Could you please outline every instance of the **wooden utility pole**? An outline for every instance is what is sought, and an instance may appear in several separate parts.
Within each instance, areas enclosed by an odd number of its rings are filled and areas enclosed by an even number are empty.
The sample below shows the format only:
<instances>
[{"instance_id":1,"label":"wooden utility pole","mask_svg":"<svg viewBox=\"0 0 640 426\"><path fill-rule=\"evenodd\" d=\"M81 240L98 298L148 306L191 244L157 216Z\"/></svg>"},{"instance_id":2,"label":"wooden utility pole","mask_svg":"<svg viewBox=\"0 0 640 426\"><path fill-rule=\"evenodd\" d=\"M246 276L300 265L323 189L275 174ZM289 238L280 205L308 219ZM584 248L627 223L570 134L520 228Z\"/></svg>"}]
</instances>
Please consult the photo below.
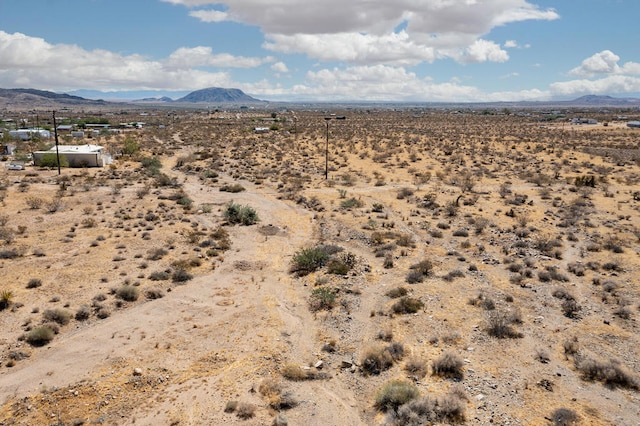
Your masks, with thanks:
<instances>
[{"instance_id":1,"label":"wooden utility pole","mask_svg":"<svg viewBox=\"0 0 640 426\"><path fill-rule=\"evenodd\" d=\"M53 117L54 133L56 149L56 156L57 160L58 174L59 176L61 174L60 159L59 154L58 141L57 126L55 114L55 109L53 112Z\"/></svg>"}]
</instances>

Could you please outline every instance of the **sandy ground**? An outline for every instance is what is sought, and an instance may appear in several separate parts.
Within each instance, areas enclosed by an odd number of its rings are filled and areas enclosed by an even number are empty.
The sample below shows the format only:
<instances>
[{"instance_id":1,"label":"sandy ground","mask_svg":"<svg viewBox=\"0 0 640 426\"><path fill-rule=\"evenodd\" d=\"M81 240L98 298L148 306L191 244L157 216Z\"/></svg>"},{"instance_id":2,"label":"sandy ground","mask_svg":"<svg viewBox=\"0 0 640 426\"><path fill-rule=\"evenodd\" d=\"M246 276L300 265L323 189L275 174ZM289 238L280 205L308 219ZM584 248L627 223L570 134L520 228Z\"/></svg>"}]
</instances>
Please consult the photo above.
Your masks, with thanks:
<instances>
[{"instance_id":1,"label":"sandy ground","mask_svg":"<svg viewBox=\"0 0 640 426\"><path fill-rule=\"evenodd\" d=\"M284 139L269 140L273 153L256 142L255 155L263 161L280 154L280 174L270 175L266 166L257 180L232 141L226 149L226 164L214 184L198 174L174 167L181 157L198 152L184 132L173 132L169 141L181 146L174 155L163 157L163 170L180 184L181 194L192 200L194 208L186 211L165 197L177 190L157 187L141 198L135 195L145 184L135 161L121 161L115 169L98 171L65 170L71 184L60 198L60 183L54 171L39 171L30 176L2 171L7 193L1 209L16 237L4 247L21 247L24 253L16 259L2 259L0 266L13 293L13 307L0 312L4 361L0 370L0 424L142 424L146 425L275 424L339 425L384 424L384 414L374 408L375 393L392 378L412 381L423 395L443 395L452 388L462 389L467 424L548 425L554 410L563 407L577 413L582 425L635 425L640 414L638 390L583 379L563 345L575 335L580 341L580 356L619 361L631 376L640 368L637 326L638 244L632 233L638 226L637 206L630 195L635 185L610 178L611 198L598 190L589 196L594 206L589 218L595 227L561 228L562 210L554 205L553 195L563 197L563 206L578 195L565 183L550 183L551 197L543 197L538 184L518 178L515 168L488 173L467 193L447 181L459 169L451 158L439 164L435 155L425 158L419 167L446 175L419 184L405 166L374 164L354 147L331 152L335 164L348 163L346 170L332 171L329 184L322 179L320 149L299 164L288 161L300 153L286 151ZM40 324L44 310L56 307L73 312L102 294L112 314L104 319L72 320L44 347L30 347L20 336ZM345 276L319 271L300 278L289 272L294 253L319 242L338 245L357 258L357 267ZM222 212L229 201L254 207L261 221L253 226L227 226L231 248L213 256L189 240L199 231L198 242L222 224ZM519 312L521 339L497 339L486 334L488 312L469 302L481 296L494 300L498 312ZM379 375L364 375L361 362L367 347L389 344L380 338L384 331L404 347L405 356ZM544 282L536 278L548 265L566 273L571 264L605 263L611 259L623 266L619 271L587 270L583 276L571 275L569 281ZM393 269L384 267L371 233L386 230L410 236L414 245L393 248ZM394 314L388 291L401 285L425 304L416 314ZM444 353L455 353L464 362L462 380L429 374L431 363ZM112 293L113 288L132 283L143 292L153 288L162 290L165 297L122 303ZM333 288L340 302L331 310L309 311L309 297L319 285ZM152 272L174 269L189 260L194 278L183 284L149 280ZM452 217L417 206L422 196L436 193L441 206L458 199L458 213ZM572 293L581 306L579 318L566 318L553 291L561 287ZM407 284L405 278L412 265L427 258L435 269L421 284ZM65 207L53 213L25 205L27 196L62 199ZM326 209L316 212L294 197L283 197L283 186L300 185L299 195L317 198ZM587 249L607 235L616 235L625 249L620 254ZM537 240L562 236L561 256L534 249ZM510 194L527 194L527 205L509 205L498 193L503 182L511 181ZM595 167L608 165L605 159L571 152L574 175L590 160ZM418 379L403 368L410 357L424 360L429 373ZM529 262L533 274L515 284L509 265ZM292 407L279 407L264 389L267 383L294 402ZM284 369L296 365L317 379L296 381L285 378ZM287 180L286 173L300 168L315 177L308 181ZM544 152L538 169L551 174L554 154ZM613 314L615 307L629 302L630 318L625 320ZM239 183L247 190L237 193L220 192L221 185ZM474 235L474 221L483 216L492 225ZM149 260L148 251L162 247L169 252L160 260ZM391 163L402 163L412 149L389 156ZM344 208L340 204L351 197L360 201L362 207ZM618 172L630 179L638 167L630 164ZM614 280L619 288L608 293L602 290L605 280ZM24 287L31 278L42 278L43 286L30 289ZM402 199L396 194L409 186L416 194ZM514 233L526 227L530 236L517 238ZM445 279L450 271L462 271L459 278ZM378 185L374 172L384 175L385 185ZM8 362L17 351L29 357ZM244 420L238 413L251 410L253 416ZM545 353L548 360L540 363L538 353ZM92 192L81 189L91 180ZM356 179L346 184L343 173ZM571 242L569 230L580 238ZM335 351L323 350L330 341ZM23 193L20 182L30 183Z\"/></svg>"}]
</instances>

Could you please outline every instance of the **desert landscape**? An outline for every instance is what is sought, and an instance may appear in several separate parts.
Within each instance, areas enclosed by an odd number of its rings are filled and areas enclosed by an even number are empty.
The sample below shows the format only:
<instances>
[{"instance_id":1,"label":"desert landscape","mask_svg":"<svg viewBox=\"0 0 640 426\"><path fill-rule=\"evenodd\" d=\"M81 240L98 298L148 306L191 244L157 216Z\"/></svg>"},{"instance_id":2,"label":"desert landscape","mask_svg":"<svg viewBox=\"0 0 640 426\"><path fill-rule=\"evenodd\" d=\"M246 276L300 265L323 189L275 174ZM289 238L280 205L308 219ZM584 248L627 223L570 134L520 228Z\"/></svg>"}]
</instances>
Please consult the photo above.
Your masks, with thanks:
<instances>
[{"instance_id":1,"label":"desert landscape","mask_svg":"<svg viewBox=\"0 0 640 426\"><path fill-rule=\"evenodd\" d=\"M591 110L556 113L535 110L420 108L169 109L139 106L126 109L86 106L63 113L87 122L98 118L111 124L145 122L144 126L77 140L61 134L61 143L100 144L114 157L112 164L97 168L40 167L27 164L24 170L8 170L13 157L5 156L0 168L0 342L0 425L423 425L428 424L513 425L637 425L640 417L639 257L640 251L640 129L627 127L626 120L638 120L638 111ZM17 142L16 155L25 155L54 140ZM1 117L34 122L34 112L4 110ZM572 117L593 117L600 124L571 124ZM51 115L39 112L40 125L46 125Z\"/></svg>"}]
</instances>

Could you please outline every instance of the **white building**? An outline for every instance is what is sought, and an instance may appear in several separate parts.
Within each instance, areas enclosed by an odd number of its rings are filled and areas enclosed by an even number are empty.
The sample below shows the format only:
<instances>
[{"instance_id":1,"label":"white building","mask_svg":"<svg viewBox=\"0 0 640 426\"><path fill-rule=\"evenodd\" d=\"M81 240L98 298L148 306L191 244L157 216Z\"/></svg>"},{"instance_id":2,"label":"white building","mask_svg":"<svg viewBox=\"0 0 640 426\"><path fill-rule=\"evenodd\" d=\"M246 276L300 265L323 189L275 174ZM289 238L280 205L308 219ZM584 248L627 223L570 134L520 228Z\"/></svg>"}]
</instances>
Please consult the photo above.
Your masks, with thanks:
<instances>
[{"instance_id":1,"label":"white building","mask_svg":"<svg viewBox=\"0 0 640 426\"><path fill-rule=\"evenodd\" d=\"M103 152L104 147L96 145L59 145L57 149L60 155L65 157L68 162L70 167L102 167L112 163L112 159L111 155ZM56 154L56 146L47 151L37 151L33 153L33 160L35 165L38 165L42 159L46 154Z\"/></svg>"}]
</instances>

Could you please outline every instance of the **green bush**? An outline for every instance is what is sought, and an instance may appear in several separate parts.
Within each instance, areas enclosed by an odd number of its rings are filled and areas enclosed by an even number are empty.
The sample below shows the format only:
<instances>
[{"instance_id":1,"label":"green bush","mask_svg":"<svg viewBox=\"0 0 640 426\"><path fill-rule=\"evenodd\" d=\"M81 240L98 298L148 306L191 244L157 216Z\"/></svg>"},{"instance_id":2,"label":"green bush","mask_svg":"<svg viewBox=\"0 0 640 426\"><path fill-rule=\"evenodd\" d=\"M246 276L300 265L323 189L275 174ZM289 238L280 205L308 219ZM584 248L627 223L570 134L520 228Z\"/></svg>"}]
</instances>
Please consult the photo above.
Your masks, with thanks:
<instances>
[{"instance_id":1,"label":"green bush","mask_svg":"<svg viewBox=\"0 0 640 426\"><path fill-rule=\"evenodd\" d=\"M332 309L335 305L336 300L336 296L330 288L324 287L320 287L313 290L309 303L311 311L328 310Z\"/></svg>"},{"instance_id":2,"label":"green bush","mask_svg":"<svg viewBox=\"0 0 640 426\"><path fill-rule=\"evenodd\" d=\"M304 276L317 270L324 266L328 261L330 256L323 246L317 246L319 247L304 248L295 253L293 257L290 272L295 273L300 276Z\"/></svg>"},{"instance_id":3,"label":"green bush","mask_svg":"<svg viewBox=\"0 0 640 426\"><path fill-rule=\"evenodd\" d=\"M377 393L375 399L375 404L378 409L382 411L394 410L412 400L416 399L419 395L419 391L416 385L407 381L401 380L391 380L384 385Z\"/></svg>"},{"instance_id":4,"label":"green bush","mask_svg":"<svg viewBox=\"0 0 640 426\"><path fill-rule=\"evenodd\" d=\"M41 158L38 165L41 167L56 168L58 167L58 156L54 153L45 153ZM60 167L69 167L69 163L65 155L59 154Z\"/></svg>"},{"instance_id":5,"label":"green bush","mask_svg":"<svg viewBox=\"0 0 640 426\"><path fill-rule=\"evenodd\" d=\"M26 339L27 343L33 346L43 346L50 342L54 337L54 331L50 327L46 326L42 326L36 328L32 330L27 334Z\"/></svg>"},{"instance_id":6,"label":"green bush","mask_svg":"<svg viewBox=\"0 0 640 426\"><path fill-rule=\"evenodd\" d=\"M239 224L247 226L252 225L258 222L259 218L257 212L251 207L247 205L241 205L230 202L227 206L223 214L224 219L231 224Z\"/></svg>"}]
</instances>

